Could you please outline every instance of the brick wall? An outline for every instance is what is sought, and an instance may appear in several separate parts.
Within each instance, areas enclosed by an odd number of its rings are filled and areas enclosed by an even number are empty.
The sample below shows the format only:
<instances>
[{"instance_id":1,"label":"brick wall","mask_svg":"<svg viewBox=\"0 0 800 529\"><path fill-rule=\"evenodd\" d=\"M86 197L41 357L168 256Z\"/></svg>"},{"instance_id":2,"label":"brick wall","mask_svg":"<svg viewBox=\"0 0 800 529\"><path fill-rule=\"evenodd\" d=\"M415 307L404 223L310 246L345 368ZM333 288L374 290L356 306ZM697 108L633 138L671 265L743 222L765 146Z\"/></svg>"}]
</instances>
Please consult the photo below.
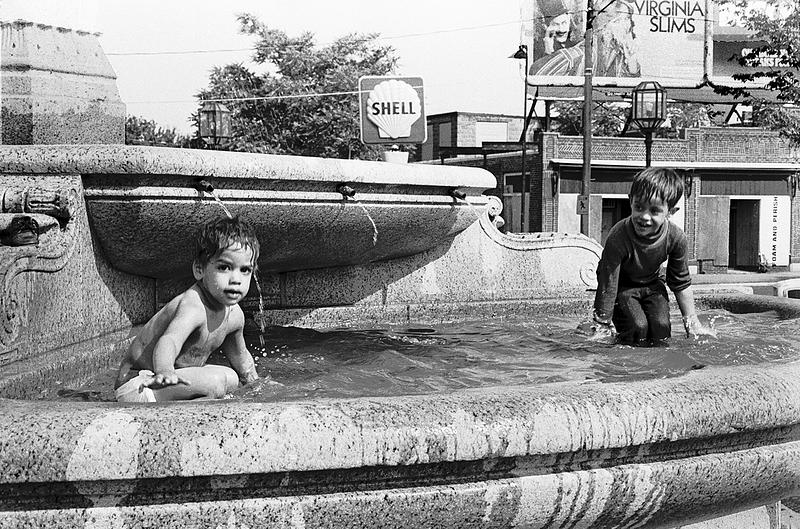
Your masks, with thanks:
<instances>
[{"instance_id":1,"label":"brick wall","mask_svg":"<svg viewBox=\"0 0 800 529\"><path fill-rule=\"evenodd\" d=\"M695 142L697 148L695 161L720 162L796 162L800 156L800 150L791 148L789 143L776 132L759 129L739 128L729 127L727 128L710 128L690 129L686 131L687 140Z\"/></svg>"},{"instance_id":2,"label":"brick wall","mask_svg":"<svg viewBox=\"0 0 800 529\"><path fill-rule=\"evenodd\" d=\"M592 137L592 160L610 160L643 162L645 158L645 151L644 138L612 137ZM682 139L654 139L651 153L653 161L659 160L666 161L686 161L689 150L687 141ZM554 156L556 158L583 159L583 137L561 136L558 145L558 149Z\"/></svg>"}]
</instances>

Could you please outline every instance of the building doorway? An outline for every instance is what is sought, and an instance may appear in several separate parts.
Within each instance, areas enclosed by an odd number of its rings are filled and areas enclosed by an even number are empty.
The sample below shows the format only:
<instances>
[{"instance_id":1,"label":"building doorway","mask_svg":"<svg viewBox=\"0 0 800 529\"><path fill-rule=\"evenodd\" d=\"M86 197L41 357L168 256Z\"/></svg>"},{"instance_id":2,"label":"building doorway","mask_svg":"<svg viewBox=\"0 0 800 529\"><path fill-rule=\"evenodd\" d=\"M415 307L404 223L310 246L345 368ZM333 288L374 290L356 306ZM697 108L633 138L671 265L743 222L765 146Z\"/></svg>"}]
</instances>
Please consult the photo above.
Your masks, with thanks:
<instances>
[{"instance_id":1,"label":"building doorway","mask_svg":"<svg viewBox=\"0 0 800 529\"><path fill-rule=\"evenodd\" d=\"M610 230L617 222L631 215L630 199L626 198L602 198L602 205L601 234L601 239L600 243L604 246Z\"/></svg>"},{"instance_id":2,"label":"building doorway","mask_svg":"<svg viewBox=\"0 0 800 529\"><path fill-rule=\"evenodd\" d=\"M523 207L522 200L522 174L508 174L503 176L503 197L502 195L503 209L502 216L505 221L502 231L505 232L518 233L522 232L522 211Z\"/></svg>"},{"instance_id":3,"label":"building doorway","mask_svg":"<svg viewBox=\"0 0 800 529\"><path fill-rule=\"evenodd\" d=\"M729 252L729 267L744 270L757 270L759 262L759 238L760 200L754 199L732 199L730 201L730 221L728 248Z\"/></svg>"}]
</instances>

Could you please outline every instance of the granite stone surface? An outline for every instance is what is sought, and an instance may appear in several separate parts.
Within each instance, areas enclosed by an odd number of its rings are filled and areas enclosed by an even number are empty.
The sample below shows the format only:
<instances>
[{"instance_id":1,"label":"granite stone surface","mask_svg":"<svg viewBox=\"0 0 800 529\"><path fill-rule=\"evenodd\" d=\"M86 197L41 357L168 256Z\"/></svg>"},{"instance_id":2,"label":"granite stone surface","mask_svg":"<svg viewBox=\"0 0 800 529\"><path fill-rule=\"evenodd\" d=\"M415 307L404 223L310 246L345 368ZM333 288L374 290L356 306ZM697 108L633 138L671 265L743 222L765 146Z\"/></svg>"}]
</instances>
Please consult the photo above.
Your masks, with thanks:
<instances>
[{"instance_id":1,"label":"granite stone surface","mask_svg":"<svg viewBox=\"0 0 800 529\"><path fill-rule=\"evenodd\" d=\"M120 144L124 143L125 106L120 98L116 83L116 76L98 41L96 34L22 21L0 23L2 41L0 67L2 98L0 144L11 145L46 144Z\"/></svg>"},{"instance_id":2,"label":"granite stone surface","mask_svg":"<svg viewBox=\"0 0 800 529\"><path fill-rule=\"evenodd\" d=\"M0 527L93 527L100 521L126 527L195 523L210 528L230 520L247 527L400 527L456 526L461 527L669 527L756 507L796 493L800 488L800 443L798 439L800 363L768 368L716 368L669 379L626 383L551 384L539 387L490 388L426 396L316 401L280 404L234 402L190 403L144 406L40 402L0 401L0 484L6 492L0 500Z\"/></svg>"}]
</instances>

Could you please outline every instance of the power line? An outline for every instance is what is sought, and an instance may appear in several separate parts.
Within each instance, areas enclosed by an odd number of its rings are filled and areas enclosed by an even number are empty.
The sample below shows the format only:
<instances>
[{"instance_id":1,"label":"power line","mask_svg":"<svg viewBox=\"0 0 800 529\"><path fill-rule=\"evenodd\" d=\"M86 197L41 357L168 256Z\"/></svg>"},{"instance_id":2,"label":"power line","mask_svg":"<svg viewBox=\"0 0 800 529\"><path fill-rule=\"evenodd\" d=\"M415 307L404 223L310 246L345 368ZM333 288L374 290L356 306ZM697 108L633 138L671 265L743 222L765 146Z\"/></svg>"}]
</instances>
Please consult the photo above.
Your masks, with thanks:
<instances>
[{"instance_id":1,"label":"power line","mask_svg":"<svg viewBox=\"0 0 800 529\"><path fill-rule=\"evenodd\" d=\"M204 50L194 50L172 51L137 52L111 52L105 54L108 56L139 56L162 55L178 55L199 54L233 52L253 51L252 47L250 48L226 49Z\"/></svg>"},{"instance_id":2,"label":"power line","mask_svg":"<svg viewBox=\"0 0 800 529\"><path fill-rule=\"evenodd\" d=\"M302 94L293 94L270 96L239 97L219 98L213 98L198 100L178 100L156 101L129 101L128 104L154 104L183 103L194 102L198 103L213 102L235 102L260 101L290 99L305 99L309 98L346 95L357 95L361 93L367 93L370 91L360 90L353 90L351 91L319 92ZM422 88L422 86L412 86L413 89Z\"/></svg>"},{"instance_id":3,"label":"power line","mask_svg":"<svg viewBox=\"0 0 800 529\"><path fill-rule=\"evenodd\" d=\"M375 40L394 40L466 31L517 24L538 20L546 22L556 16L549 15L541 15L530 19L520 19L511 21L472 26L467 26L424 32L412 33L390 36L379 36ZM244 52L255 51L253 47L247 48L208 49L200 50L170 50L146 52L107 52L105 56L148 56L171 55L183 55L202 54ZM719 23L719 19L700 17L680 17L670 16L669 18L693 18L701 22L709 21ZM573 15L586 12L581 10L579 11L568 11L563 14ZM650 17L642 13L631 13L631 17ZM611 0L600 12L609 7L615 1Z\"/></svg>"},{"instance_id":4,"label":"power line","mask_svg":"<svg viewBox=\"0 0 800 529\"><path fill-rule=\"evenodd\" d=\"M392 36L379 36L375 40L393 40L431 35L449 33L503 26L522 23L518 18L517 20L488 24L473 26L468 26L424 32L404 34ZM199 54L214 53L254 51L253 47L248 48L228 49L202 50L176 50L164 51L142 52L109 52L105 54L108 56L141 56L164 55L178 55Z\"/></svg>"}]
</instances>

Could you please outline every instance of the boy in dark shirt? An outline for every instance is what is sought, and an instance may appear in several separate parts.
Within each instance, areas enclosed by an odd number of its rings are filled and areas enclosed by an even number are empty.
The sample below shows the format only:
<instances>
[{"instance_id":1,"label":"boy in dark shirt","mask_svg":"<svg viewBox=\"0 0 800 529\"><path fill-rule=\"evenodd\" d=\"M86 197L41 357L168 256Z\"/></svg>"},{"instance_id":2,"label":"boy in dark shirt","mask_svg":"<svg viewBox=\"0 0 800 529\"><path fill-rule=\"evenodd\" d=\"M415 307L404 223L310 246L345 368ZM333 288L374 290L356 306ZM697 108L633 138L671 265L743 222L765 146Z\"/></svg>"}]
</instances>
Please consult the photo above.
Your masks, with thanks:
<instances>
[{"instance_id":1,"label":"boy in dark shirt","mask_svg":"<svg viewBox=\"0 0 800 529\"><path fill-rule=\"evenodd\" d=\"M613 331L615 325L620 342L639 345L657 343L671 336L671 329L667 286L674 292L687 336L714 335L714 331L703 326L697 318L687 261L688 239L681 229L669 221L683 192L683 182L674 170L663 168L646 168L635 176L630 190L631 216L617 223L610 231L597 270L598 286L595 299L593 317L597 330ZM660 265L667 260L666 279L660 275Z\"/></svg>"}]
</instances>

